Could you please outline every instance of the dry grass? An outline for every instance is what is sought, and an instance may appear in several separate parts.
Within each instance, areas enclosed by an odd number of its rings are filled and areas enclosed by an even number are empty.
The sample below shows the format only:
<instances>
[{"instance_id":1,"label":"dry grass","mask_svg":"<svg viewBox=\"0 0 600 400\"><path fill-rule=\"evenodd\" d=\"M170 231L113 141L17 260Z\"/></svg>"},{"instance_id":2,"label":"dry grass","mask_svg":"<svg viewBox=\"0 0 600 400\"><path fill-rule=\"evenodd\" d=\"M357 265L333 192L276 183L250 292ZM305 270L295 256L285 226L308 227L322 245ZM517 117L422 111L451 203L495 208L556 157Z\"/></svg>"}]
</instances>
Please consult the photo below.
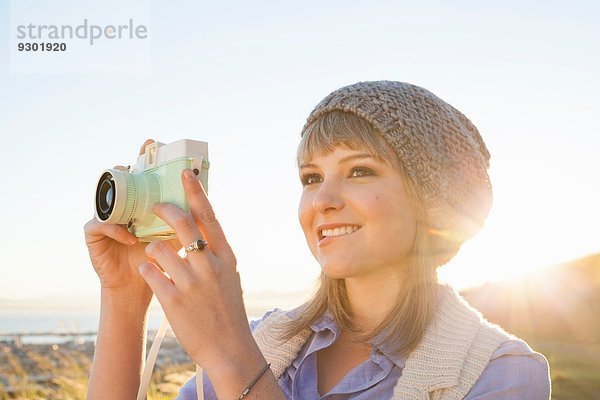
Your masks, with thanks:
<instances>
[{"instance_id":1,"label":"dry grass","mask_svg":"<svg viewBox=\"0 0 600 400\"><path fill-rule=\"evenodd\" d=\"M588 399L593 400L600 399L600 344L592 345L587 345L559 342L540 342L528 341L535 350L545 355L549 362L552 382L552 400L580 399L584 400Z\"/></svg>"},{"instance_id":2,"label":"dry grass","mask_svg":"<svg viewBox=\"0 0 600 400\"><path fill-rule=\"evenodd\" d=\"M23 345L19 347L5 343L0 343L0 400L16 399L23 400L74 400L85 399L87 384L93 353L93 344L89 343L80 344L70 343L63 345ZM193 375L194 365L189 358L184 362L175 362L170 357L163 355L163 360L156 365L148 394L148 400L165 400L174 398L182 385Z\"/></svg>"}]
</instances>

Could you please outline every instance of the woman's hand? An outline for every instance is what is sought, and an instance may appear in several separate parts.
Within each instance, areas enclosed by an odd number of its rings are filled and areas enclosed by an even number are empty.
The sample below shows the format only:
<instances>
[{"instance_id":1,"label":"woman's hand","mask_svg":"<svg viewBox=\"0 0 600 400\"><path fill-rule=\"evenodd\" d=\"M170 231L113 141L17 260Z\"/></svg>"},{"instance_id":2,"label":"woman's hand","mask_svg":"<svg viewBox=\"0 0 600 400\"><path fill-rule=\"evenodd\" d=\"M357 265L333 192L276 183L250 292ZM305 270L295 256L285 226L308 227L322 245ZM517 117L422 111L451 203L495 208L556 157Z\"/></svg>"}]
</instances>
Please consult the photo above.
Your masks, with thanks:
<instances>
[{"instance_id":1,"label":"woman's hand","mask_svg":"<svg viewBox=\"0 0 600 400\"><path fill-rule=\"evenodd\" d=\"M203 251L190 251L184 260L171 248L161 241L152 241L146 249L146 254L158 264L147 262L140 265L140 272L152 289L162 306L176 336L187 353L201 366L205 369L211 380L224 378L226 374L235 375L232 370L245 363L248 371L240 383L250 379L264 365L264 361L250 331L243 302L239 274L236 269L236 260L204 191L194 173L187 168L181 175L190 209L190 214L175 205L166 203L156 204L152 211L175 230L181 243L186 246L203 237L209 244ZM169 275L170 279L158 268L157 264Z\"/></svg>"},{"instance_id":2,"label":"woman's hand","mask_svg":"<svg viewBox=\"0 0 600 400\"><path fill-rule=\"evenodd\" d=\"M86 223L84 229L86 243L92 264L100 280L102 289L127 293L129 298L139 299L149 304L152 294L151 290L139 273L138 266L146 260L145 248L147 244L141 242L131 233L127 229L125 225L101 223L94 218ZM147 145L154 141L148 138L142 146L139 155L143 154ZM178 240L171 240L170 245L174 247L180 246ZM124 170L127 168L118 166L114 168Z\"/></svg>"}]
</instances>

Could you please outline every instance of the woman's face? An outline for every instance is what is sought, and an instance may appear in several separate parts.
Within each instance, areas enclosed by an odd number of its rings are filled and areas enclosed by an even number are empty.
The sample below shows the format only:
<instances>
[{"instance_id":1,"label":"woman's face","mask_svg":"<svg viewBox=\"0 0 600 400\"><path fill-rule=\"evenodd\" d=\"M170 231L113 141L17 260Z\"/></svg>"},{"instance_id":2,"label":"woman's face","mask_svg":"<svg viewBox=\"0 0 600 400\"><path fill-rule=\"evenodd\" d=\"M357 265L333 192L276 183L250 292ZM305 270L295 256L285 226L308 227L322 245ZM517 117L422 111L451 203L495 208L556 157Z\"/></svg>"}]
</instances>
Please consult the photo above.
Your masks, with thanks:
<instances>
[{"instance_id":1,"label":"woman's face","mask_svg":"<svg viewBox=\"0 0 600 400\"><path fill-rule=\"evenodd\" d=\"M330 153L317 155L306 164L300 166L300 177L304 187L299 206L299 219L311 252L320 264L324 273L331 278L347 278L378 275L385 271L395 271L402 266L415 238L416 220L405 192L403 180L396 165L390 166L373 158L365 151L357 151L339 147Z\"/></svg>"}]
</instances>

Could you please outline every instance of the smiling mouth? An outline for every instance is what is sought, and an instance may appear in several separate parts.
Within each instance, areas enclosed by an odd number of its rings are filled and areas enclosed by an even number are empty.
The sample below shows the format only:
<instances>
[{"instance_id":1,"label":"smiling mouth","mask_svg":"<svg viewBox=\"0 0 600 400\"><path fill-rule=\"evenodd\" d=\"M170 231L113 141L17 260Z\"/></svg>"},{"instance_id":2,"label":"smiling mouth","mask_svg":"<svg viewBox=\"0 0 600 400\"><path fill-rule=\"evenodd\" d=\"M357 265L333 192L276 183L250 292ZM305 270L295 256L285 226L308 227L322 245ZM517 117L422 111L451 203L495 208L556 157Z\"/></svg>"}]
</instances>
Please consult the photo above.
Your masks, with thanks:
<instances>
[{"instance_id":1,"label":"smiling mouth","mask_svg":"<svg viewBox=\"0 0 600 400\"><path fill-rule=\"evenodd\" d=\"M323 240L324 238L331 237L335 237L344 236L353 233L361 227L354 225L347 225L349 226L335 227L337 228L319 230L318 234L319 240Z\"/></svg>"}]
</instances>

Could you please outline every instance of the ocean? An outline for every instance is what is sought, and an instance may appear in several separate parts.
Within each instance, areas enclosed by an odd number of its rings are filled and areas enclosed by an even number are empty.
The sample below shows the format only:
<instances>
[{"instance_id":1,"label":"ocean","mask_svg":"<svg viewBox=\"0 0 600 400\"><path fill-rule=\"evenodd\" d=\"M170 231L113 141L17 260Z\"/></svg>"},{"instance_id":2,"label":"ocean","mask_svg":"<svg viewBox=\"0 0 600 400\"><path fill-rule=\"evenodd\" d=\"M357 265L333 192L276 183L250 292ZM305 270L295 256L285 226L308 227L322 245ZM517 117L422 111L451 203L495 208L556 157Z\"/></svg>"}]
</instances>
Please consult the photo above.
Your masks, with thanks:
<instances>
[{"instance_id":1,"label":"ocean","mask_svg":"<svg viewBox=\"0 0 600 400\"><path fill-rule=\"evenodd\" d=\"M75 311L49 310L21 309L10 309L8 310L0 310L0 341L13 340L17 335L22 343L41 344L63 343L70 340L85 341L94 341L96 336L100 314L99 310ZM151 309L148 319L148 327L149 331L157 330L163 318L162 310Z\"/></svg>"},{"instance_id":2,"label":"ocean","mask_svg":"<svg viewBox=\"0 0 600 400\"><path fill-rule=\"evenodd\" d=\"M100 310L72 311L50 310L18 309L0 310L0 342L13 340L17 336L22 343L31 344L58 344L73 340L78 342L95 341L100 314ZM158 309L151 309L148 318L148 332L153 333L158 329L164 317L162 310ZM251 316L248 320L254 320L260 317ZM147 337L154 338L150 333Z\"/></svg>"}]
</instances>

